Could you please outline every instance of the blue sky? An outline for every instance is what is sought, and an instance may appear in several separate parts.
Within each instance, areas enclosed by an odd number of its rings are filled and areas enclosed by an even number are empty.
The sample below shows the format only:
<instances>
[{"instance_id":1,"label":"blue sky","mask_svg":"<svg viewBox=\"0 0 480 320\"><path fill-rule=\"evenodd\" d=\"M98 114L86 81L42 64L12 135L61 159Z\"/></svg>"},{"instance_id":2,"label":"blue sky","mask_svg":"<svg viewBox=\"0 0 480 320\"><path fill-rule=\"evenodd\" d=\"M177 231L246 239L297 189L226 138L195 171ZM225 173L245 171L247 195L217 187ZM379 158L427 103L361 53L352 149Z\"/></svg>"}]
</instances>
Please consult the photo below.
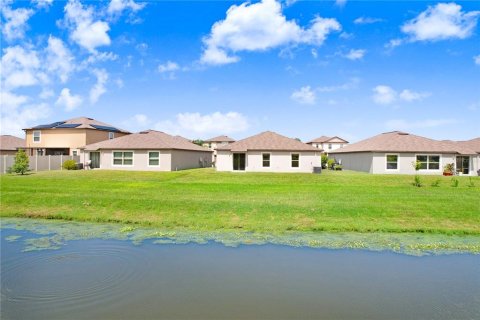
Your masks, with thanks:
<instances>
[{"instance_id":1,"label":"blue sky","mask_svg":"<svg viewBox=\"0 0 480 320\"><path fill-rule=\"evenodd\" d=\"M353 142L385 131L402 130L433 138L462 140L480 136L480 3L476 1L447 2L423 1L279 1L269 0L247 2L211 1L142 1L126 0L98 1L1 1L2 42L1 133L21 136L23 127L81 116L88 116L133 131L151 128L192 138L209 138L223 133L238 139L266 130L271 130L306 141L322 135L338 135Z\"/></svg>"}]
</instances>

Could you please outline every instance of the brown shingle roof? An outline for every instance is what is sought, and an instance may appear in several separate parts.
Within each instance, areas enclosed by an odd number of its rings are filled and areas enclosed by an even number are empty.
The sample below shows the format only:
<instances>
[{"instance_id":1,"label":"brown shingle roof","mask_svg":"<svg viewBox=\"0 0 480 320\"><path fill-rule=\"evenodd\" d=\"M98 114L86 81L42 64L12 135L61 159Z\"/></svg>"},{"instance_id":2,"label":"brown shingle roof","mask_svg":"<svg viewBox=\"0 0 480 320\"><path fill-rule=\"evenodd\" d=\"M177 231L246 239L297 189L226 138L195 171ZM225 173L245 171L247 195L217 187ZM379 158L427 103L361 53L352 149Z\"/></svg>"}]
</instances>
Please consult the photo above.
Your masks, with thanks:
<instances>
[{"instance_id":1,"label":"brown shingle roof","mask_svg":"<svg viewBox=\"0 0 480 320\"><path fill-rule=\"evenodd\" d=\"M294 139L286 137L274 132L267 131L230 144L218 148L218 150L229 150L233 152L244 152L250 150L281 151L310 151L319 152L319 149L313 147Z\"/></svg>"},{"instance_id":2,"label":"brown shingle roof","mask_svg":"<svg viewBox=\"0 0 480 320\"><path fill-rule=\"evenodd\" d=\"M473 150L478 153L480 153L480 137L478 138L473 139L466 141L460 141L456 143L458 143L464 146Z\"/></svg>"},{"instance_id":3,"label":"brown shingle roof","mask_svg":"<svg viewBox=\"0 0 480 320\"><path fill-rule=\"evenodd\" d=\"M25 148L26 144L24 139L19 138L15 136L7 135L1 135L0 138L0 150L4 150L15 151L20 148Z\"/></svg>"},{"instance_id":4,"label":"brown shingle roof","mask_svg":"<svg viewBox=\"0 0 480 320\"><path fill-rule=\"evenodd\" d=\"M103 141L85 146L85 150L93 150L106 149L110 150L115 149L119 149L124 150L129 149L133 150L144 149L148 150L167 149L172 149L198 151L213 152L205 148L197 145L180 136L172 136L163 132L151 130L144 131L132 134L109 140Z\"/></svg>"},{"instance_id":5,"label":"brown shingle roof","mask_svg":"<svg viewBox=\"0 0 480 320\"><path fill-rule=\"evenodd\" d=\"M341 149L337 149L328 153L374 152L415 152L438 153L476 154L476 152L468 146L452 141L440 141L398 131L383 133L347 146Z\"/></svg>"},{"instance_id":6,"label":"brown shingle roof","mask_svg":"<svg viewBox=\"0 0 480 320\"><path fill-rule=\"evenodd\" d=\"M349 143L348 141L337 136L330 137L326 136L322 136L307 142L307 144L318 143L325 143L330 141L334 139L338 139L342 141L344 143Z\"/></svg>"},{"instance_id":7,"label":"brown shingle roof","mask_svg":"<svg viewBox=\"0 0 480 320\"><path fill-rule=\"evenodd\" d=\"M116 131L126 133L130 133L130 132L100 121L96 120L92 118L84 117L78 117L53 123L52 124L42 125L24 129L22 130L40 129L44 130L45 129L51 129L53 130L60 126L59 128L65 129L69 125L79 124L79 126L68 128L71 129L86 129L103 130L110 131L106 129L111 128L116 129L111 131ZM106 128L101 128L105 126ZM99 126L101 127L94 127Z\"/></svg>"},{"instance_id":8,"label":"brown shingle roof","mask_svg":"<svg viewBox=\"0 0 480 320\"><path fill-rule=\"evenodd\" d=\"M225 135L220 135L222 136L219 136L205 140L203 141L206 142L235 142L235 140Z\"/></svg>"}]
</instances>

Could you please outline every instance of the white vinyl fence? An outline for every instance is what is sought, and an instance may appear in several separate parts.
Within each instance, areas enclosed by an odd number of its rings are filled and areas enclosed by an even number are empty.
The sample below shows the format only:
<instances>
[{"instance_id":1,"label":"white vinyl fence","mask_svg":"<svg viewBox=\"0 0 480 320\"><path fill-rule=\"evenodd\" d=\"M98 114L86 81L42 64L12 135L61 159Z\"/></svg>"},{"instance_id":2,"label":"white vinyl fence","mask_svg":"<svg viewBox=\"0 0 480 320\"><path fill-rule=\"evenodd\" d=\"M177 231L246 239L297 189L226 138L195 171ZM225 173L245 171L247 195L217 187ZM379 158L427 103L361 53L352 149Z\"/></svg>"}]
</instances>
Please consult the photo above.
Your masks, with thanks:
<instances>
[{"instance_id":1,"label":"white vinyl fence","mask_svg":"<svg viewBox=\"0 0 480 320\"><path fill-rule=\"evenodd\" d=\"M62 170L62 165L64 161L69 160L73 160L77 163L81 162L80 161L80 156L52 155L54 156L29 156L29 170L34 171ZM2 173L6 173L10 167L14 165L14 155L2 155L0 158L0 169Z\"/></svg>"}]
</instances>

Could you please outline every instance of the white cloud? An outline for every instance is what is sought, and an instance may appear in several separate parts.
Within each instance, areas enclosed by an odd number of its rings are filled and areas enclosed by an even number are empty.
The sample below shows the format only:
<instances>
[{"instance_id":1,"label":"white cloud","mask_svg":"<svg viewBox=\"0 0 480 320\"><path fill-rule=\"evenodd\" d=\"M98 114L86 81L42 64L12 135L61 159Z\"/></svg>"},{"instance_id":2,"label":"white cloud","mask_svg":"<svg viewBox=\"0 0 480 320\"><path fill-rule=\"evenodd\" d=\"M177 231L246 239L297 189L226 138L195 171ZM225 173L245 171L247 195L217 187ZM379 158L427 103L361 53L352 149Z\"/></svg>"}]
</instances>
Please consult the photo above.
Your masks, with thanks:
<instances>
[{"instance_id":1,"label":"white cloud","mask_svg":"<svg viewBox=\"0 0 480 320\"><path fill-rule=\"evenodd\" d=\"M431 94L427 92L417 92L406 89L405 89L399 94L399 98L405 101L409 102L416 101L420 101L430 96Z\"/></svg>"},{"instance_id":2,"label":"white cloud","mask_svg":"<svg viewBox=\"0 0 480 320\"><path fill-rule=\"evenodd\" d=\"M22 39L25 35L25 31L27 27L26 23L30 17L34 14L34 10L23 8L12 10L9 6L4 5L1 9L5 22L2 22L2 32L6 40Z\"/></svg>"},{"instance_id":3,"label":"white cloud","mask_svg":"<svg viewBox=\"0 0 480 320\"><path fill-rule=\"evenodd\" d=\"M312 57L316 59L318 58L318 53L316 49L314 48L312 48L311 51Z\"/></svg>"},{"instance_id":4,"label":"white cloud","mask_svg":"<svg viewBox=\"0 0 480 320\"><path fill-rule=\"evenodd\" d=\"M91 72L96 76L97 80L95 84L91 89L89 95L90 101L93 105L97 102L101 95L102 95L107 91L105 85L108 80L109 75L108 74L105 69L95 69Z\"/></svg>"},{"instance_id":5,"label":"white cloud","mask_svg":"<svg viewBox=\"0 0 480 320\"><path fill-rule=\"evenodd\" d=\"M453 3L439 3L434 6L430 6L423 12L413 19L405 23L401 28L402 31L410 36L410 41L434 41L448 39L464 39L471 36L477 24L478 16L480 15L480 11L463 12L460 5Z\"/></svg>"},{"instance_id":6,"label":"white cloud","mask_svg":"<svg viewBox=\"0 0 480 320\"><path fill-rule=\"evenodd\" d=\"M295 91L291 94L291 99L299 103L304 104L314 104L316 100L316 95L314 91L313 92L310 86L305 86Z\"/></svg>"},{"instance_id":7,"label":"white cloud","mask_svg":"<svg viewBox=\"0 0 480 320\"><path fill-rule=\"evenodd\" d=\"M374 92L373 99L375 103L384 105L389 104L390 104L396 101L397 93L395 90L388 86L384 85L377 85L373 90Z\"/></svg>"},{"instance_id":8,"label":"white cloud","mask_svg":"<svg viewBox=\"0 0 480 320\"><path fill-rule=\"evenodd\" d=\"M158 67L158 72L160 73L171 72L179 70L179 66L177 63L170 61L168 61L164 64L160 64Z\"/></svg>"},{"instance_id":9,"label":"white cloud","mask_svg":"<svg viewBox=\"0 0 480 320\"><path fill-rule=\"evenodd\" d=\"M213 112L215 113L203 115L199 113L181 113L177 114L175 120L162 121L156 124L154 128L173 134L181 134L187 136L213 134L230 134L236 132L241 132L247 130L249 126L248 119L243 115L237 112L226 112L228 113Z\"/></svg>"},{"instance_id":10,"label":"white cloud","mask_svg":"<svg viewBox=\"0 0 480 320\"><path fill-rule=\"evenodd\" d=\"M81 96L79 95L74 95L70 93L70 89L66 88L63 88L58 98L55 103L56 106L64 107L66 111L71 111L75 109L80 106L83 100Z\"/></svg>"},{"instance_id":11,"label":"white cloud","mask_svg":"<svg viewBox=\"0 0 480 320\"><path fill-rule=\"evenodd\" d=\"M480 65L480 54L478 55L473 57L474 61L476 65Z\"/></svg>"},{"instance_id":12,"label":"white cloud","mask_svg":"<svg viewBox=\"0 0 480 320\"><path fill-rule=\"evenodd\" d=\"M399 46L404 43L404 40L402 39L396 38L398 39L391 39L386 45L385 43L385 48L388 49L393 49L398 46Z\"/></svg>"},{"instance_id":13,"label":"white cloud","mask_svg":"<svg viewBox=\"0 0 480 320\"><path fill-rule=\"evenodd\" d=\"M42 99L47 99L54 96L55 94L53 90L47 88L43 88L40 94L39 93L39 98Z\"/></svg>"},{"instance_id":14,"label":"white cloud","mask_svg":"<svg viewBox=\"0 0 480 320\"><path fill-rule=\"evenodd\" d=\"M324 42L328 34L334 31L339 31L341 27L337 20L317 17L312 20L310 27L306 29L301 27L293 20L287 20L282 11L281 4L274 0L264 0L257 3L244 3L240 5L232 5L227 11L225 20L218 21L212 26L210 34L203 39L204 49L200 62L206 64L219 65L237 62L240 58L234 54L241 51L263 51L277 47L305 43L319 46Z\"/></svg>"},{"instance_id":15,"label":"white cloud","mask_svg":"<svg viewBox=\"0 0 480 320\"><path fill-rule=\"evenodd\" d=\"M362 49L351 49L348 53L343 55L346 58L350 60L359 60L363 58L366 53L366 50Z\"/></svg>"},{"instance_id":16,"label":"white cloud","mask_svg":"<svg viewBox=\"0 0 480 320\"><path fill-rule=\"evenodd\" d=\"M32 3L35 3L38 9L39 8L47 8L53 4L53 0L32 0Z\"/></svg>"},{"instance_id":17,"label":"white cloud","mask_svg":"<svg viewBox=\"0 0 480 320\"><path fill-rule=\"evenodd\" d=\"M383 19L379 18L366 17L362 16L362 17L357 18L354 20L354 24L363 25L368 24L372 24L385 21Z\"/></svg>"},{"instance_id":18,"label":"white cloud","mask_svg":"<svg viewBox=\"0 0 480 320\"><path fill-rule=\"evenodd\" d=\"M326 93L327 92L332 92L345 90L349 90L357 87L358 83L360 82L360 78L350 78L349 81L340 85L329 86L325 86L317 87L314 91Z\"/></svg>"},{"instance_id":19,"label":"white cloud","mask_svg":"<svg viewBox=\"0 0 480 320\"><path fill-rule=\"evenodd\" d=\"M65 20L71 30L70 36L72 40L85 49L92 53L96 52L97 47L110 45L111 41L108 32L110 28L107 22L101 21L94 21L94 9L91 7L84 7L78 0L69 0L65 7Z\"/></svg>"},{"instance_id":20,"label":"white cloud","mask_svg":"<svg viewBox=\"0 0 480 320\"><path fill-rule=\"evenodd\" d=\"M35 85L45 80L46 75L39 71L41 64L37 52L33 50L19 46L12 46L4 49L4 54L1 60L1 75L4 87L8 89L14 89L19 87L23 87Z\"/></svg>"},{"instance_id":21,"label":"white cloud","mask_svg":"<svg viewBox=\"0 0 480 320\"><path fill-rule=\"evenodd\" d=\"M340 7L344 7L346 5L347 1L348 0L335 0L335 5L339 6Z\"/></svg>"},{"instance_id":22,"label":"white cloud","mask_svg":"<svg viewBox=\"0 0 480 320\"><path fill-rule=\"evenodd\" d=\"M132 0L111 0L107 9L108 14L119 14L123 11L127 9L128 9L135 12L140 10L145 7L145 3L139 4Z\"/></svg>"},{"instance_id":23,"label":"white cloud","mask_svg":"<svg viewBox=\"0 0 480 320\"><path fill-rule=\"evenodd\" d=\"M383 85L379 85L372 90L374 91L373 98L374 102L378 104L385 105L391 104L399 100L403 101L408 102L420 101L432 95L428 92L418 92L407 89L402 90L399 94L398 92L389 86Z\"/></svg>"},{"instance_id":24,"label":"white cloud","mask_svg":"<svg viewBox=\"0 0 480 320\"><path fill-rule=\"evenodd\" d=\"M16 110L17 108L27 102L30 99L26 96L21 95L17 95L8 91L1 90L0 93L1 107L2 113L9 113Z\"/></svg>"},{"instance_id":25,"label":"white cloud","mask_svg":"<svg viewBox=\"0 0 480 320\"><path fill-rule=\"evenodd\" d=\"M455 119L430 119L414 121L410 121L402 119L394 119L386 122L385 127L390 130L405 130L405 131L413 129L423 129L436 127L454 124L459 122Z\"/></svg>"},{"instance_id":26,"label":"white cloud","mask_svg":"<svg viewBox=\"0 0 480 320\"><path fill-rule=\"evenodd\" d=\"M74 65L73 63L74 59L69 50L60 39L50 36L48 40L48 46L46 50L47 55L46 60L46 69L50 72L55 72L63 84L67 81L71 73L74 69Z\"/></svg>"}]
</instances>

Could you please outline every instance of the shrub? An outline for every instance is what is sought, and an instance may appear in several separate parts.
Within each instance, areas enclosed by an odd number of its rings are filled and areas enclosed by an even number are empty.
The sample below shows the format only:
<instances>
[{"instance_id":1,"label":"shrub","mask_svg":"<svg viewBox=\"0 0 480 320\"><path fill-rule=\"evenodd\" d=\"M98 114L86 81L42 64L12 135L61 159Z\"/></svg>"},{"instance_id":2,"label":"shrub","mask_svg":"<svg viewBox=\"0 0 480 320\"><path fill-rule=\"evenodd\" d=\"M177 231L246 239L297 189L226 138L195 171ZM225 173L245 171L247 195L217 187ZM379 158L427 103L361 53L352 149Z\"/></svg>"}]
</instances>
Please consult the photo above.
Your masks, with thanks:
<instances>
[{"instance_id":1,"label":"shrub","mask_svg":"<svg viewBox=\"0 0 480 320\"><path fill-rule=\"evenodd\" d=\"M328 156L324 154L322 154L321 157L321 164L323 169L326 169L327 167L328 160Z\"/></svg>"},{"instance_id":2,"label":"shrub","mask_svg":"<svg viewBox=\"0 0 480 320\"><path fill-rule=\"evenodd\" d=\"M421 168L421 162L417 160L418 161L414 161L413 160L412 165L415 170L415 171L419 171Z\"/></svg>"},{"instance_id":3,"label":"shrub","mask_svg":"<svg viewBox=\"0 0 480 320\"><path fill-rule=\"evenodd\" d=\"M75 161L76 160L67 160L63 163L62 167L67 170L77 170L77 165Z\"/></svg>"},{"instance_id":4,"label":"shrub","mask_svg":"<svg viewBox=\"0 0 480 320\"><path fill-rule=\"evenodd\" d=\"M24 150L19 150L16 154L15 156L14 163L11 169L14 172L18 174L19 172L22 176L23 175L28 171L29 167L29 159Z\"/></svg>"},{"instance_id":5,"label":"shrub","mask_svg":"<svg viewBox=\"0 0 480 320\"><path fill-rule=\"evenodd\" d=\"M453 177L451 180L451 186L454 187L458 187L459 183L459 180L457 178Z\"/></svg>"},{"instance_id":6,"label":"shrub","mask_svg":"<svg viewBox=\"0 0 480 320\"><path fill-rule=\"evenodd\" d=\"M433 181L431 185L433 187L439 187L440 183L441 180L439 179L437 179Z\"/></svg>"},{"instance_id":7,"label":"shrub","mask_svg":"<svg viewBox=\"0 0 480 320\"><path fill-rule=\"evenodd\" d=\"M414 178L413 186L414 185L416 187L422 187L423 185L421 178L419 175L415 175Z\"/></svg>"},{"instance_id":8,"label":"shrub","mask_svg":"<svg viewBox=\"0 0 480 320\"><path fill-rule=\"evenodd\" d=\"M335 165L335 160L333 159L328 159L327 164L328 164L328 168L331 169L333 169L334 163Z\"/></svg>"},{"instance_id":9,"label":"shrub","mask_svg":"<svg viewBox=\"0 0 480 320\"><path fill-rule=\"evenodd\" d=\"M453 174L455 166L454 167L454 163L449 163L451 164L446 164L443 169L443 172L449 174Z\"/></svg>"},{"instance_id":10,"label":"shrub","mask_svg":"<svg viewBox=\"0 0 480 320\"><path fill-rule=\"evenodd\" d=\"M341 171L343 169L342 165L336 164L334 167L335 170Z\"/></svg>"}]
</instances>

